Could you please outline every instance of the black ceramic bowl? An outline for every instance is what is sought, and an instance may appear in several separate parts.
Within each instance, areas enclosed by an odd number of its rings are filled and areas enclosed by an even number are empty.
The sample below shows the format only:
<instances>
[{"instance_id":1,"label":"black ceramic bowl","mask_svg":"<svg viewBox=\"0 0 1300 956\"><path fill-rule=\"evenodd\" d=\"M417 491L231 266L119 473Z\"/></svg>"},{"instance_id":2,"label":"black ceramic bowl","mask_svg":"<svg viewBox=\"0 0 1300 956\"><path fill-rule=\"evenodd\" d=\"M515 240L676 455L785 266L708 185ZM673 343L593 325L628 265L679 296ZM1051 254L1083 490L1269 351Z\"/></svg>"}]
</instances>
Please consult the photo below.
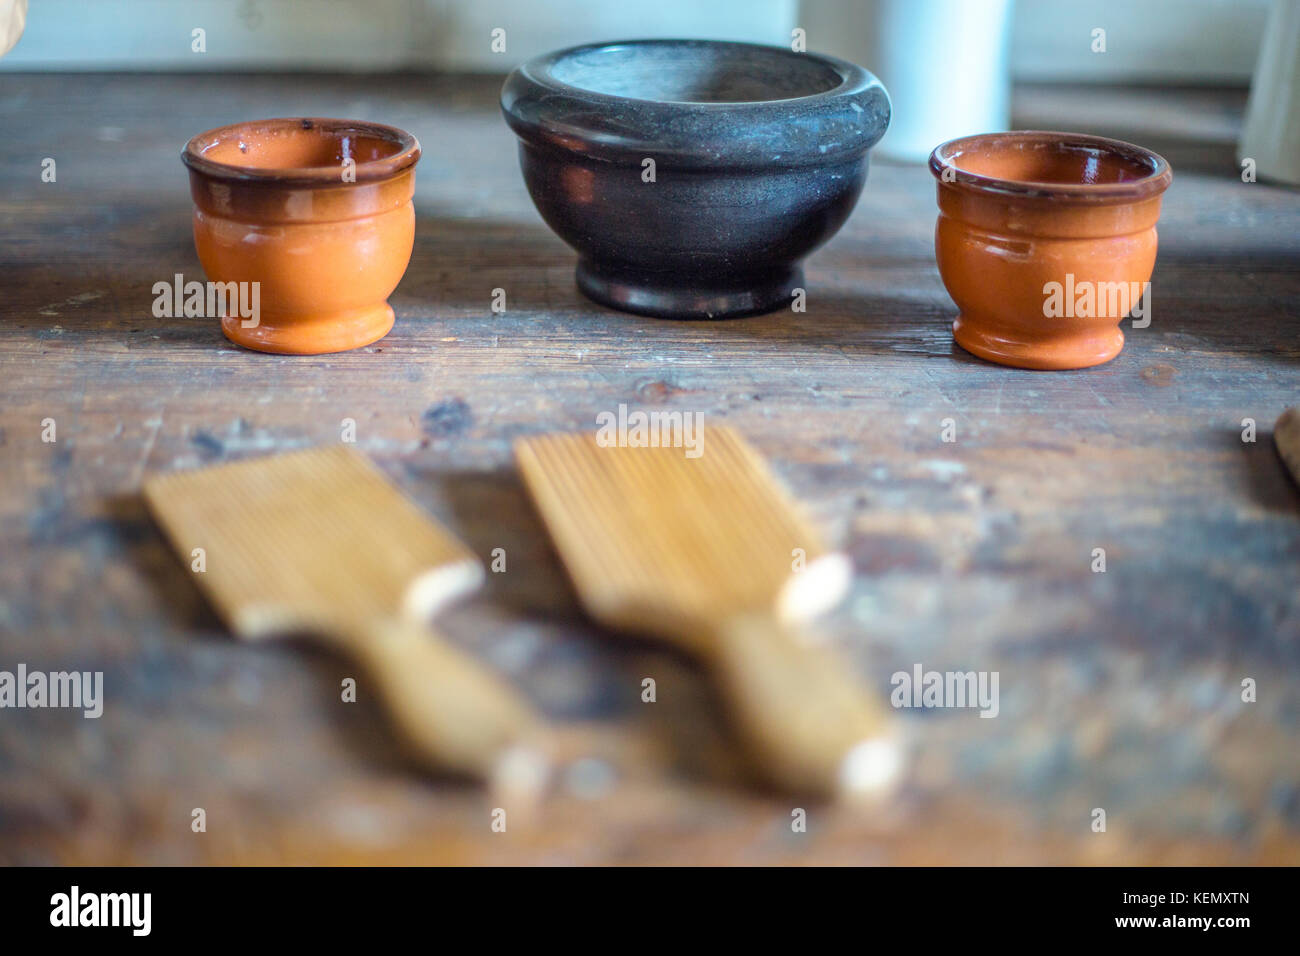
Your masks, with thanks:
<instances>
[{"instance_id":1,"label":"black ceramic bowl","mask_svg":"<svg viewBox=\"0 0 1300 956\"><path fill-rule=\"evenodd\" d=\"M801 260L841 228L866 182L869 150L889 127L890 103L882 84L866 70L836 58L775 47L716 41L651 40L581 46L532 59L509 74L500 97L506 121L520 138L521 165L527 188L546 223L579 253L577 284L591 299L625 311L675 318L735 316L768 311L788 303L803 282Z\"/></svg>"}]
</instances>

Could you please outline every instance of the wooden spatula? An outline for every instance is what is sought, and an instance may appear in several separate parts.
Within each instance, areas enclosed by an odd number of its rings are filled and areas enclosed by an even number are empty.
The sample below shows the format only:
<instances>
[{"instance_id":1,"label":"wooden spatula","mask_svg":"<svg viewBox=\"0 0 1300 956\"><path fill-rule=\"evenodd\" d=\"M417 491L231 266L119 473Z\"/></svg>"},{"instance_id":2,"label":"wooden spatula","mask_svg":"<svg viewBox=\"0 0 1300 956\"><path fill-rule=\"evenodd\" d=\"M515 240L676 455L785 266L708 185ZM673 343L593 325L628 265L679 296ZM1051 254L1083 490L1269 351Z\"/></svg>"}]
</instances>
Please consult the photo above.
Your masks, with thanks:
<instances>
[{"instance_id":1,"label":"wooden spatula","mask_svg":"<svg viewBox=\"0 0 1300 956\"><path fill-rule=\"evenodd\" d=\"M775 784L792 790L826 793L880 792L896 778L901 760L882 706L863 693L824 651L800 640L788 627L840 600L851 576L846 557L826 552L818 536L802 521L757 454L730 428L705 428L699 457L687 457L681 447L604 447L590 434L544 436L520 441L515 450L523 476L587 612L609 627L664 637L695 653L714 671L739 732L750 748L757 769Z\"/></svg>"},{"instance_id":2,"label":"wooden spatula","mask_svg":"<svg viewBox=\"0 0 1300 956\"><path fill-rule=\"evenodd\" d=\"M527 785L530 766L542 776L545 731L526 703L495 676L464 653L432 635L425 623L443 604L478 587L483 577L482 565L467 548L400 494L365 458L341 445L155 477L144 485L145 500L183 560L190 563L201 548L205 570L192 574L235 635L247 640L310 632L353 655L372 676L397 728L419 756L438 769L489 779L500 786Z\"/></svg>"},{"instance_id":3,"label":"wooden spatula","mask_svg":"<svg viewBox=\"0 0 1300 956\"><path fill-rule=\"evenodd\" d=\"M1293 407L1285 410L1277 420L1274 429L1274 439L1277 450L1296 483L1300 485L1300 407Z\"/></svg>"}]
</instances>

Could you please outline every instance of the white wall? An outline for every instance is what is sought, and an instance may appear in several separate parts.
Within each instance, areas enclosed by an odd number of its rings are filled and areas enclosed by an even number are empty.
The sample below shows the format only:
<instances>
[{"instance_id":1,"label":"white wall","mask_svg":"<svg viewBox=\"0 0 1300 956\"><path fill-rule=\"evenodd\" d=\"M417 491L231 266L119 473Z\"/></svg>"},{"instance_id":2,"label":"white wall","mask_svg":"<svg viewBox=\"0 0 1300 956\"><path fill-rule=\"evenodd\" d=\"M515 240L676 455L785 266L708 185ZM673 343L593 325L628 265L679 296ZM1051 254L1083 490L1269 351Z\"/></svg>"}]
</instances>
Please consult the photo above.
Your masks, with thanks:
<instances>
[{"instance_id":1,"label":"white wall","mask_svg":"<svg viewBox=\"0 0 1300 956\"><path fill-rule=\"evenodd\" d=\"M31 0L26 35L0 63L0 70L66 69L95 70L315 69L320 70L453 69L503 71L531 55L580 42L641 36L701 36L786 44L799 19L799 0ZM1018 0L1012 51L1013 68L1019 77L1033 79L1244 81L1251 76L1268 0ZM1107 53L1091 52L1091 33L1096 26L1107 30ZM491 52L491 30L506 29L506 53ZM206 30L206 53L191 52L191 30ZM807 3L851 2L855 0L803 0Z\"/></svg>"},{"instance_id":2,"label":"white wall","mask_svg":"<svg viewBox=\"0 0 1300 956\"><path fill-rule=\"evenodd\" d=\"M290 67L324 69L394 69L409 63L412 51L412 15L417 5L407 0L32 0L25 36L0 65L9 69L125 70L199 70L235 67ZM205 30L206 53L193 53L191 31L197 27Z\"/></svg>"},{"instance_id":3,"label":"white wall","mask_svg":"<svg viewBox=\"0 0 1300 956\"><path fill-rule=\"evenodd\" d=\"M331 70L444 69L503 72L532 55L580 42L643 36L723 37L769 43L787 43L798 0L571 0L33 0L24 38L0 64L1 69L117 70L200 70L234 68L289 68ZM506 53L494 53L490 45L494 28L506 30ZM192 51L192 30L204 29L206 53Z\"/></svg>"},{"instance_id":4,"label":"white wall","mask_svg":"<svg viewBox=\"0 0 1300 956\"><path fill-rule=\"evenodd\" d=\"M427 3L434 40L428 51L434 64L459 69L494 71L508 68L535 55L580 43L644 37L684 37L719 38L785 45L789 44L798 6L797 0L574 0L483 0L473 3L454 0L435 0ZM507 55L492 54L488 39L495 26L507 30Z\"/></svg>"},{"instance_id":5,"label":"white wall","mask_svg":"<svg viewBox=\"0 0 1300 956\"><path fill-rule=\"evenodd\" d=\"M1070 79L1098 81L1171 80L1190 82L1235 81L1248 82L1254 69L1270 0L1089 0L1083 3L1066 0L1018 0L1012 43L1012 61L1016 75L1023 79ZM1105 29L1106 53L1092 53L1092 30Z\"/></svg>"}]
</instances>

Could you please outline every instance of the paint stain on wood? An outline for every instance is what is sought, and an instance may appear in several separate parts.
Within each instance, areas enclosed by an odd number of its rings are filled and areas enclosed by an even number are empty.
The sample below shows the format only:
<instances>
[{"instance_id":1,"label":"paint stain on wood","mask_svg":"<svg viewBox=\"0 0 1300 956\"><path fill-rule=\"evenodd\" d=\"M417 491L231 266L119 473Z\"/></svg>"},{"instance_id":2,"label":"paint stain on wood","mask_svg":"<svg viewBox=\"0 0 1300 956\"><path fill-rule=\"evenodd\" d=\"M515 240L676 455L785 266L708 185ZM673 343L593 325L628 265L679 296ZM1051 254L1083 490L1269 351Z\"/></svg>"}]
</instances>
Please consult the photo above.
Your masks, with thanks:
<instances>
[{"instance_id":1,"label":"paint stain on wood","mask_svg":"<svg viewBox=\"0 0 1300 956\"><path fill-rule=\"evenodd\" d=\"M199 429L190 436L190 441L199 451L201 456L205 461L221 458L225 451L225 446L223 442L209 431L205 429Z\"/></svg>"},{"instance_id":2,"label":"paint stain on wood","mask_svg":"<svg viewBox=\"0 0 1300 956\"><path fill-rule=\"evenodd\" d=\"M461 434L473 424L472 410L467 402L458 396L435 404L426 410L421 417L421 426L426 435L436 438L445 438Z\"/></svg>"},{"instance_id":3,"label":"paint stain on wood","mask_svg":"<svg viewBox=\"0 0 1300 956\"><path fill-rule=\"evenodd\" d=\"M1168 364L1159 363L1143 368L1140 374L1143 381L1148 384L1160 387L1166 387L1172 384L1176 369Z\"/></svg>"},{"instance_id":4,"label":"paint stain on wood","mask_svg":"<svg viewBox=\"0 0 1300 956\"><path fill-rule=\"evenodd\" d=\"M675 396L685 394L691 391L669 382L661 380L655 380L640 384L637 389L637 395L644 402L663 402Z\"/></svg>"}]
</instances>

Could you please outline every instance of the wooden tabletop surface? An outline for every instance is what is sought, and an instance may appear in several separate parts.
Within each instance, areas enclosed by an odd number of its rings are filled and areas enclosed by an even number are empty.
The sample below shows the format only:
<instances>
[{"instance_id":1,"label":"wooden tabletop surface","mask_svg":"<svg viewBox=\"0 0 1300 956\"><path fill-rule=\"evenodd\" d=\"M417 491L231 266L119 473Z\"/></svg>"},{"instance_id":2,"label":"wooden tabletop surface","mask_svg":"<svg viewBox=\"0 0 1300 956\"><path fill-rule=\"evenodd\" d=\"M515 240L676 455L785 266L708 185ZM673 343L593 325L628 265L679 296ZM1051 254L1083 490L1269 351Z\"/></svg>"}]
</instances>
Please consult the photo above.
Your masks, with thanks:
<instances>
[{"instance_id":1,"label":"wooden tabletop surface","mask_svg":"<svg viewBox=\"0 0 1300 956\"><path fill-rule=\"evenodd\" d=\"M1300 862L1300 494L1282 469L1269 433L1279 413L1300 398L1300 192L1242 180L1232 150L1245 98L1241 92L1024 88L1017 95L1017 125L1115 134L1165 152L1176 172L1164 208L1150 328L1130 331L1123 354L1099 369L1041 374L989 365L957 350L933 257L934 185L924 166L877 163L851 221L807 266L807 311L724 322L672 323L597 308L574 289L574 255L540 222L525 192L491 77L1 75L0 88L0 614L0 669L103 671L103 717L53 709L0 711L0 862L973 863ZM763 792L747 783L703 677L688 659L600 630L584 619L511 464L511 441L524 434L595 428L595 415L619 407L694 411L745 433L857 570L850 597L822 628L867 686L886 698L895 671L997 671L1001 704L995 720L969 709L899 710L911 760L901 792L879 807L837 808ZM440 620L442 631L520 686L581 754L542 811L493 833L490 794L410 771L371 699L339 700L350 665L296 641L249 647L228 637L142 506L141 480L151 474L340 440L343 419L356 420L356 447L484 557L504 547L508 569ZM421 138L415 254L393 301L397 326L377 345L342 355L277 358L231 347L213 320L153 318L153 283L203 277L194 252L181 146L195 132L244 118L336 114L402 125ZM642 678L656 678L657 702L641 702ZM507 312L490 311L495 288L506 289ZM56 182L41 181L44 158L56 160ZM195 807L206 811L206 833L191 830ZM1094 808L1106 810L1106 832L1093 832ZM1257 700L1242 701L1244 679L1257 682Z\"/></svg>"}]
</instances>

